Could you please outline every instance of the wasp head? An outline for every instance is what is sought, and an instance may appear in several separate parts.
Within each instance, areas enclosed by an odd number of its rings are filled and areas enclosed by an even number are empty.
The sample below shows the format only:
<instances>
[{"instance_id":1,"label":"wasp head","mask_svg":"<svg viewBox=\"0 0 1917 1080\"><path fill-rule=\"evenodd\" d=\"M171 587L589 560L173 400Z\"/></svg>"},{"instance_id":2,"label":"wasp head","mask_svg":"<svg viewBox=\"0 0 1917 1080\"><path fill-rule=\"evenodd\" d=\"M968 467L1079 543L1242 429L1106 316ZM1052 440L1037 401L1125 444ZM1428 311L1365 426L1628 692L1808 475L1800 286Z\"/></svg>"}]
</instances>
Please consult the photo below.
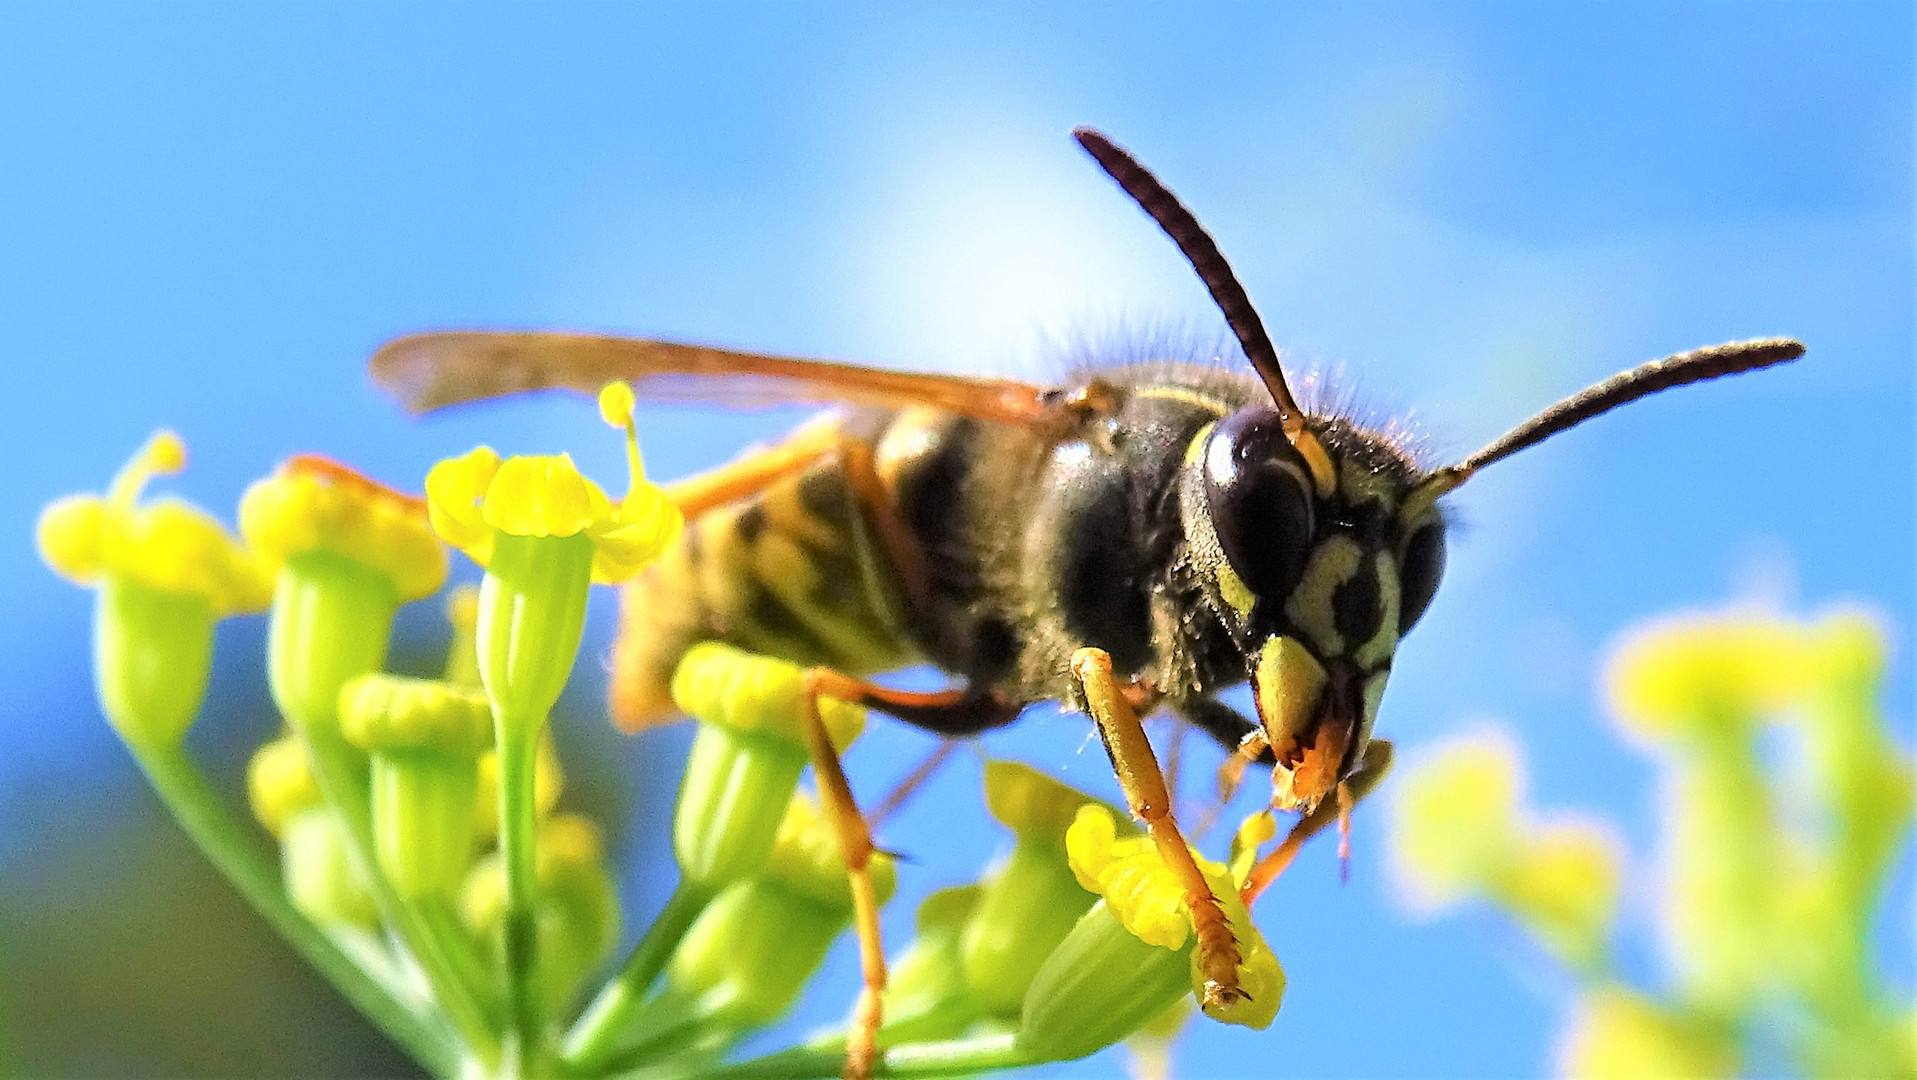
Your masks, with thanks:
<instances>
[{"instance_id":1,"label":"wasp head","mask_svg":"<svg viewBox=\"0 0 1917 1080\"><path fill-rule=\"evenodd\" d=\"M1313 809L1362 760L1398 640L1423 614L1434 594L1444 565L1445 523L1430 499L1406 499L1415 488L1412 465L1381 438L1335 420L1315 420L1299 435L1288 435L1275 408L1250 406L1223 418L1192 445L1187 524L1200 577L1243 653L1260 720L1275 759L1274 802L1282 809Z\"/></svg>"}]
</instances>

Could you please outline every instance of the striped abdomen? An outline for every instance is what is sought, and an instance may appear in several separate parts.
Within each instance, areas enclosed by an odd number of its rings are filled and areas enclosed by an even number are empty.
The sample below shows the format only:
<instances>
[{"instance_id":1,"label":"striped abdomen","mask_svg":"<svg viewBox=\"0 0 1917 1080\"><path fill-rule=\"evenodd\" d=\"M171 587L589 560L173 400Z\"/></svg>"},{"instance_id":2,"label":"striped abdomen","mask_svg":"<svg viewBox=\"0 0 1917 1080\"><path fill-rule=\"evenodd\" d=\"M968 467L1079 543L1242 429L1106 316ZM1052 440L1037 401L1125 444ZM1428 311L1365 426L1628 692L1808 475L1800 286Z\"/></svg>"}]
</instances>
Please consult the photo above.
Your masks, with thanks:
<instances>
[{"instance_id":1,"label":"striped abdomen","mask_svg":"<svg viewBox=\"0 0 1917 1080\"><path fill-rule=\"evenodd\" d=\"M758 492L690 519L679 542L624 590L621 631L614 655L613 716L624 729L634 730L675 716L669 690L670 678L684 652L698 641L717 640L808 666L827 666L850 674L865 675L904 666L918 660L893 569L880 546L868 510L857 502L838 456L826 454L802 471L775 481ZM897 414L876 413L820 420L872 439L893 423Z\"/></svg>"}]
</instances>

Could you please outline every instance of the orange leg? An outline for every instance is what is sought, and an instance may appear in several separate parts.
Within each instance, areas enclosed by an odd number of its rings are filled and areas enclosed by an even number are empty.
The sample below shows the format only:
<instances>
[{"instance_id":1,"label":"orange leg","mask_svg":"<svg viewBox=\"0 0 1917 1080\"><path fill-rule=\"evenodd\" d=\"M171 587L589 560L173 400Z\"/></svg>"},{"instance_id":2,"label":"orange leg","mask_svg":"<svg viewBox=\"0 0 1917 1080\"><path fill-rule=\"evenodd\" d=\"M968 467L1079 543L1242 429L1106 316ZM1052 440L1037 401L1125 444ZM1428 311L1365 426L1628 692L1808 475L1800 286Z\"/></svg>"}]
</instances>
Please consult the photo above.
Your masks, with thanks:
<instances>
[{"instance_id":1,"label":"orange leg","mask_svg":"<svg viewBox=\"0 0 1917 1080\"><path fill-rule=\"evenodd\" d=\"M1256 864L1241 887L1241 897L1249 906L1286 869L1307 840L1336 822L1342 831L1340 857L1348 857L1348 835L1350 810L1374 789L1390 769L1393 758L1393 744L1383 739L1372 739L1359 765L1337 788L1337 798L1324 800L1313 810L1301 818L1280 844Z\"/></svg>"},{"instance_id":2,"label":"orange leg","mask_svg":"<svg viewBox=\"0 0 1917 1080\"><path fill-rule=\"evenodd\" d=\"M812 668L805 675L804 715L805 733L819 787L822 807L837 835L849 875L854 907L854 923L860 947L862 986L847 1036L846 1080L867 1080L876 1056L876 1036L882 1020L880 998L888 977L880 932L878 905L868 867L875 850L868 821L858 808L836 750L832 747L820 716L818 699L829 697L909 717L942 714L968 715L976 711L980 698L963 690L920 693L888 689L826 668Z\"/></svg>"},{"instance_id":3,"label":"orange leg","mask_svg":"<svg viewBox=\"0 0 1917 1080\"><path fill-rule=\"evenodd\" d=\"M1072 671L1109 752L1133 816L1144 822L1162 858L1183 885L1197 937L1198 963L1205 982L1205 1005L1227 1005L1244 997L1237 975L1242 953L1220 905L1198 867L1174 819L1169 793L1155 755L1128 694L1114 676L1109 654L1097 648L1081 648L1072 656Z\"/></svg>"}]
</instances>

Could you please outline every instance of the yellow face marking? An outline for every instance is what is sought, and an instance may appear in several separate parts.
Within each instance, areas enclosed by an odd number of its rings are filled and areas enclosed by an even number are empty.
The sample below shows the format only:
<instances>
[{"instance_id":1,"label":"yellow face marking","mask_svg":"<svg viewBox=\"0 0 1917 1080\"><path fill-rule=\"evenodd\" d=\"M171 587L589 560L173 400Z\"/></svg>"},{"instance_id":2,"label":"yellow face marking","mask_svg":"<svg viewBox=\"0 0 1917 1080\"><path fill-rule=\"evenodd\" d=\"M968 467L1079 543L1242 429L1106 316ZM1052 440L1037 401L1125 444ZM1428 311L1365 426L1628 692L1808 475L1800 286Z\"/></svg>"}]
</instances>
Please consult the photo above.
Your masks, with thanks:
<instances>
[{"instance_id":1,"label":"yellow face marking","mask_svg":"<svg viewBox=\"0 0 1917 1080\"><path fill-rule=\"evenodd\" d=\"M1375 566L1383 608L1378 631L1372 638L1353 651L1352 658L1363 669L1374 668L1390 659L1399 638L1400 588L1395 560L1381 552L1375 555Z\"/></svg>"},{"instance_id":2,"label":"yellow face marking","mask_svg":"<svg viewBox=\"0 0 1917 1080\"><path fill-rule=\"evenodd\" d=\"M1363 554L1357 543L1346 536L1334 535L1321 542L1313 549L1299 584L1287 599L1284 610L1292 625L1302 628L1322 655L1333 656L1343 654L1343 636L1337 631L1332 600L1335 590L1357 570Z\"/></svg>"},{"instance_id":3,"label":"yellow face marking","mask_svg":"<svg viewBox=\"0 0 1917 1080\"><path fill-rule=\"evenodd\" d=\"M1314 718L1314 710L1327 680L1325 669L1303 644L1290 637L1278 636L1267 641L1260 649L1254 679L1259 713L1267 726L1266 738L1273 747L1282 748L1303 734Z\"/></svg>"},{"instance_id":4,"label":"yellow face marking","mask_svg":"<svg viewBox=\"0 0 1917 1080\"><path fill-rule=\"evenodd\" d=\"M1380 671L1366 679L1362 687L1363 703L1363 713L1360 740L1368 740L1377 716L1389 672Z\"/></svg>"}]
</instances>

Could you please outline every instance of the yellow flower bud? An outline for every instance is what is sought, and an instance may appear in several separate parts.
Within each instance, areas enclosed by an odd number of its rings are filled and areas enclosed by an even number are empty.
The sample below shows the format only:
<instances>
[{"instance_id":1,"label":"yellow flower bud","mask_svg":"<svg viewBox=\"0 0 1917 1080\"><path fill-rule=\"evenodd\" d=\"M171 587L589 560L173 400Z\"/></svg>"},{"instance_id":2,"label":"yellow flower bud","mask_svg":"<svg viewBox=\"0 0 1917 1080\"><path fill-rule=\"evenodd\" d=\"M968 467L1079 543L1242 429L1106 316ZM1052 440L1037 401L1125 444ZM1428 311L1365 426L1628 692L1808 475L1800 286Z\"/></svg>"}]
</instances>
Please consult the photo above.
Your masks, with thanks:
<instances>
[{"instance_id":1,"label":"yellow flower bud","mask_svg":"<svg viewBox=\"0 0 1917 1080\"><path fill-rule=\"evenodd\" d=\"M449 896L458 888L470 863L475 837L473 826L479 796L476 756L489 744L493 733L489 703L480 692L441 683L374 673L351 679L340 691L341 730L347 740L370 755L371 807L374 846L381 869L400 897Z\"/></svg>"},{"instance_id":2,"label":"yellow flower bud","mask_svg":"<svg viewBox=\"0 0 1917 1080\"><path fill-rule=\"evenodd\" d=\"M302 743L295 737L286 735L265 744L254 755L249 764L247 782L249 800L256 817L265 828L276 836L281 835L290 819L301 811L320 804L322 796Z\"/></svg>"},{"instance_id":3,"label":"yellow flower bud","mask_svg":"<svg viewBox=\"0 0 1917 1080\"><path fill-rule=\"evenodd\" d=\"M153 475L177 472L185 463L185 450L177 436L165 431L156 434L118 473L105 496L72 496L56 501L41 514L36 531L36 543L49 568L80 585L97 586L94 650L96 688L103 712L124 740L138 748L177 744L191 724L204 697L211 664L213 625L221 616L264 608L271 589L260 562L207 514L175 499L141 505L140 496Z\"/></svg>"},{"instance_id":4,"label":"yellow flower bud","mask_svg":"<svg viewBox=\"0 0 1917 1080\"><path fill-rule=\"evenodd\" d=\"M835 831L814 799L802 795L792 798L761 873L756 877L776 882L812 900L850 912L853 902L846 862ZM876 852L867 864L874 892L880 905L889 899L896 886L896 870L891 856Z\"/></svg>"},{"instance_id":5,"label":"yellow flower bud","mask_svg":"<svg viewBox=\"0 0 1917 1080\"><path fill-rule=\"evenodd\" d=\"M960 944L966 981L980 1007L989 1013L1015 1015L1038 969L1096 899L1077 884L1064 849L1066 832L1080 807L1101 802L1021 763L996 760L986 762L984 781L987 810L1016 834L1011 850L985 874L977 909L963 931Z\"/></svg>"},{"instance_id":6,"label":"yellow flower bud","mask_svg":"<svg viewBox=\"0 0 1917 1080\"><path fill-rule=\"evenodd\" d=\"M540 823L535 871L537 879L537 970L535 980L540 1005L548 1014L562 1009L578 989L583 978L607 959L618 940L619 911L616 893L606 866L600 832L590 820L576 814L559 814ZM481 861L468 877L460 903L461 916L466 925L500 953L506 904L505 861L496 854Z\"/></svg>"},{"instance_id":7,"label":"yellow flower bud","mask_svg":"<svg viewBox=\"0 0 1917 1080\"><path fill-rule=\"evenodd\" d=\"M676 670L670 687L674 701L686 714L704 723L723 726L739 732L770 734L803 748L805 744L802 716L803 668L788 661L754 654L717 642L704 642L690 648ZM866 710L831 697L819 701L820 717L835 748L842 752L864 728Z\"/></svg>"}]
</instances>

